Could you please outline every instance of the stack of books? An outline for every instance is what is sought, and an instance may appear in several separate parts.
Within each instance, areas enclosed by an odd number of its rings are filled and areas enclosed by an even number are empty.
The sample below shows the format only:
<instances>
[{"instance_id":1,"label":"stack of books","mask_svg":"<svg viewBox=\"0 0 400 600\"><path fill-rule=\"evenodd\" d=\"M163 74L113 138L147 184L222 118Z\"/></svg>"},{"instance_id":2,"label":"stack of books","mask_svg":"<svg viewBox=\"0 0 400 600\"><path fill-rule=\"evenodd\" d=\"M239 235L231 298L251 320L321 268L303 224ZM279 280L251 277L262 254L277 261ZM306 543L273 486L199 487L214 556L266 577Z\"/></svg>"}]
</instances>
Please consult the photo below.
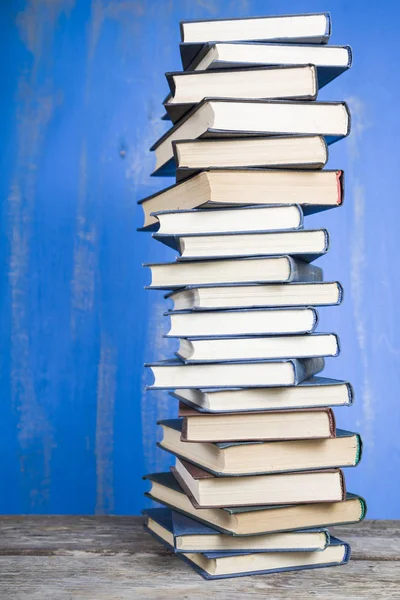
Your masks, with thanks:
<instances>
[{"instance_id":1,"label":"stack of books","mask_svg":"<svg viewBox=\"0 0 400 600\"><path fill-rule=\"evenodd\" d=\"M326 229L303 229L307 214L339 206L343 200L343 173L339 170L322 170L328 159L327 145L349 134L350 118L345 102L316 102L318 89L351 66L350 48L329 46L330 15L315 14L181 23L183 72L166 74L171 91L164 103L172 127L154 146L157 175L176 174L176 184L141 201L144 213L143 230L153 231L154 238L178 251L176 262L151 265L151 288L166 290L171 306L169 337L178 339L177 358L148 365L155 379L149 389L168 390L179 406L178 419L162 421L163 438L159 446L176 457L172 471L145 476L152 486L147 496L165 507L146 511L148 531L207 579L346 564L350 546L331 536L327 526L358 522L366 516L364 499L346 491L343 467L357 466L361 455L360 435L336 428L332 407L352 405L353 393L349 382L320 377L325 358L339 354L339 340L334 333L315 333L318 322L317 308L340 304L343 290L338 282L324 282L322 270L313 262L329 250L329 235Z\"/></svg>"}]
</instances>

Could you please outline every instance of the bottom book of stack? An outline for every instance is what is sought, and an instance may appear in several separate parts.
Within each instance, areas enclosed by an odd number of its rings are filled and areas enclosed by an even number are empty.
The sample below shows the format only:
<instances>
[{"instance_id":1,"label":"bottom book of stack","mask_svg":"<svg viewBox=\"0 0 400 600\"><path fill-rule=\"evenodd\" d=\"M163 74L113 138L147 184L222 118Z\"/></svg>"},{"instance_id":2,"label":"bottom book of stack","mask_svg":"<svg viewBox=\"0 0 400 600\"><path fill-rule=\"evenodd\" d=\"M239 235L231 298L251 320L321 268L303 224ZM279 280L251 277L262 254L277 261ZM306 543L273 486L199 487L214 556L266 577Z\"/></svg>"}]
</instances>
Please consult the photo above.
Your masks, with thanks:
<instances>
[{"instance_id":1,"label":"bottom book of stack","mask_svg":"<svg viewBox=\"0 0 400 600\"><path fill-rule=\"evenodd\" d=\"M197 521L169 508L159 508L143 511L147 518L146 529L159 541L206 579L213 579L307 569L345 564L349 560L350 552L349 545L330 535L327 529L323 528L244 536L232 536Z\"/></svg>"}]
</instances>

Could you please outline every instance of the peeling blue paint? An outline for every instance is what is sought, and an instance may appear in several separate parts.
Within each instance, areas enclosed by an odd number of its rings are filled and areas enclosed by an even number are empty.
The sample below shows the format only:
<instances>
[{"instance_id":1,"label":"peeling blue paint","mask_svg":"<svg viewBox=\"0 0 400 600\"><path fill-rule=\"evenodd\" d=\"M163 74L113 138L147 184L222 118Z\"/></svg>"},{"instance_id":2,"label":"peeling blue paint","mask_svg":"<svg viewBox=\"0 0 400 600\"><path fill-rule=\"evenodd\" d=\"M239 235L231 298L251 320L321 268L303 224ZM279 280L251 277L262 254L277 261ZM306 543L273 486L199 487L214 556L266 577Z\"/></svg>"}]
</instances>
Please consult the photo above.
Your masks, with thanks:
<instances>
[{"instance_id":1,"label":"peeling blue paint","mask_svg":"<svg viewBox=\"0 0 400 600\"><path fill-rule=\"evenodd\" d=\"M400 283L396 275L397 239L400 205L397 199L398 146L396 73L398 4L369 5L359 0L348 2L293 1L229 0L225 1L140 0L21 0L0 4L4 64L1 123L3 153L1 165L0 342L0 513L138 513L142 507L145 486L140 477L147 471L166 468L171 459L156 448L156 419L174 415L174 404L165 393L144 393L143 361L169 356L175 346L161 337L164 330L162 294L143 292L148 277L140 263L171 258L174 254L135 229L142 221L136 201L171 182L149 178L154 159L147 148L166 130L161 103L168 90L162 73L179 69L179 19L202 18L332 10L334 43L354 46L354 69L321 91L321 100L348 99L353 111L353 137L332 147L329 167L346 169L346 198L342 208L308 218L309 227L325 226L331 231L332 251L320 261L328 281L340 277L346 291L343 307L321 310L321 330L338 331L342 342L342 356L328 361L326 375L351 379L357 393L353 409L337 411L338 425L362 432L365 443L364 459L355 471L348 470L349 488L368 497L371 518L399 518L396 472L400 469L400 449L397 432L400 425L399 316L397 308Z\"/></svg>"}]
</instances>

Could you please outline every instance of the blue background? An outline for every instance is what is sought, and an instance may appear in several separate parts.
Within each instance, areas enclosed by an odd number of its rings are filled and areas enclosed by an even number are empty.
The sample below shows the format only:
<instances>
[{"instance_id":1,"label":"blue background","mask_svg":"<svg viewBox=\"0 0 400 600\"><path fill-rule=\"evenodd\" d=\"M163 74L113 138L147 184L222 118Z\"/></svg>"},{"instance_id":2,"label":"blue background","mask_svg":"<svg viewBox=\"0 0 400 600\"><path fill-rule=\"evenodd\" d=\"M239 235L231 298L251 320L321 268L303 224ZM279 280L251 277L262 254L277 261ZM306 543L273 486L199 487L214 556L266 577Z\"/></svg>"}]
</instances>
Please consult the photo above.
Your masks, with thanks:
<instances>
[{"instance_id":1,"label":"blue background","mask_svg":"<svg viewBox=\"0 0 400 600\"><path fill-rule=\"evenodd\" d=\"M140 263L171 258L174 254L135 229L141 224L141 212L135 201L170 183L169 179L150 179L154 159L148 149L167 127L160 119L167 87L163 72L179 69L179 19L231 17L331 10L333 22L332 44L351 44L354 52L354 68L320 92L320 100L347 100L353 112L352 136L332 147L329 167L346 169L346 196L343 208L308 218L307 227L327 226L331 233L332 251L320 261L327 280L340 279L346 291L343 306L320 310L320 331L338 331L342 342L342 356L328 361L325 375L350 379L356 390L356 406L335 411L340 426L361 431L365 444L364 458L356 470L347 470L349 489L367 496L372 518L400 518L397 494L400 465L400 356L398 244L399 204L398 29L399 3L293 1L131 0L37 0L0 2L3 67L1 107L2 157L1 172L0 375L0 513L138 513L144 505L142 474L168 467L170 458L155 448L157 419L175 414L175 402L165 393L143 392L146 379L142 362L170 356L174 347L161 337L167 326L162 314L166 307L161 293L142 290L150 277Z\"/></svg>"}]
</instances>

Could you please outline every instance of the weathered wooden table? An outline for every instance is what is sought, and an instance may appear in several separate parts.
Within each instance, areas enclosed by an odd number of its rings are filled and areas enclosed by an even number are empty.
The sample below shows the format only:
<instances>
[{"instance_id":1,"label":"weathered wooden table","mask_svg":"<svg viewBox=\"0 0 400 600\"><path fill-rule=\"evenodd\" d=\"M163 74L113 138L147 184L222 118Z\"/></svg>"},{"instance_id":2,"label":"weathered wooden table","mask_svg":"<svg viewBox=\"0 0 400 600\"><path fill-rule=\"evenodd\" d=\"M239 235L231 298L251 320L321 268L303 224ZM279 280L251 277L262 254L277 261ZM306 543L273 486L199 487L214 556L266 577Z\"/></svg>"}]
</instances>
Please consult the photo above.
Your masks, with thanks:
<instances>
[{"instance_id":1,"label":"weathered wooden table","mask_svg":"<svg viewBox=\"0 0 400 600\"><path fill-rule=\"evenodd\" d=\"M358 526L334 529L336 535L351 542L353 553L352 561L347 566L294 573L240 578L207 582L193 572L179 560L142 531L142 519L137 517L29 517L0 517L0 600L200 600L256 599L281 600L303 600L307 598L361 600L400 599L400 521L368 521Z\"/></svg>"}]
</instances>

